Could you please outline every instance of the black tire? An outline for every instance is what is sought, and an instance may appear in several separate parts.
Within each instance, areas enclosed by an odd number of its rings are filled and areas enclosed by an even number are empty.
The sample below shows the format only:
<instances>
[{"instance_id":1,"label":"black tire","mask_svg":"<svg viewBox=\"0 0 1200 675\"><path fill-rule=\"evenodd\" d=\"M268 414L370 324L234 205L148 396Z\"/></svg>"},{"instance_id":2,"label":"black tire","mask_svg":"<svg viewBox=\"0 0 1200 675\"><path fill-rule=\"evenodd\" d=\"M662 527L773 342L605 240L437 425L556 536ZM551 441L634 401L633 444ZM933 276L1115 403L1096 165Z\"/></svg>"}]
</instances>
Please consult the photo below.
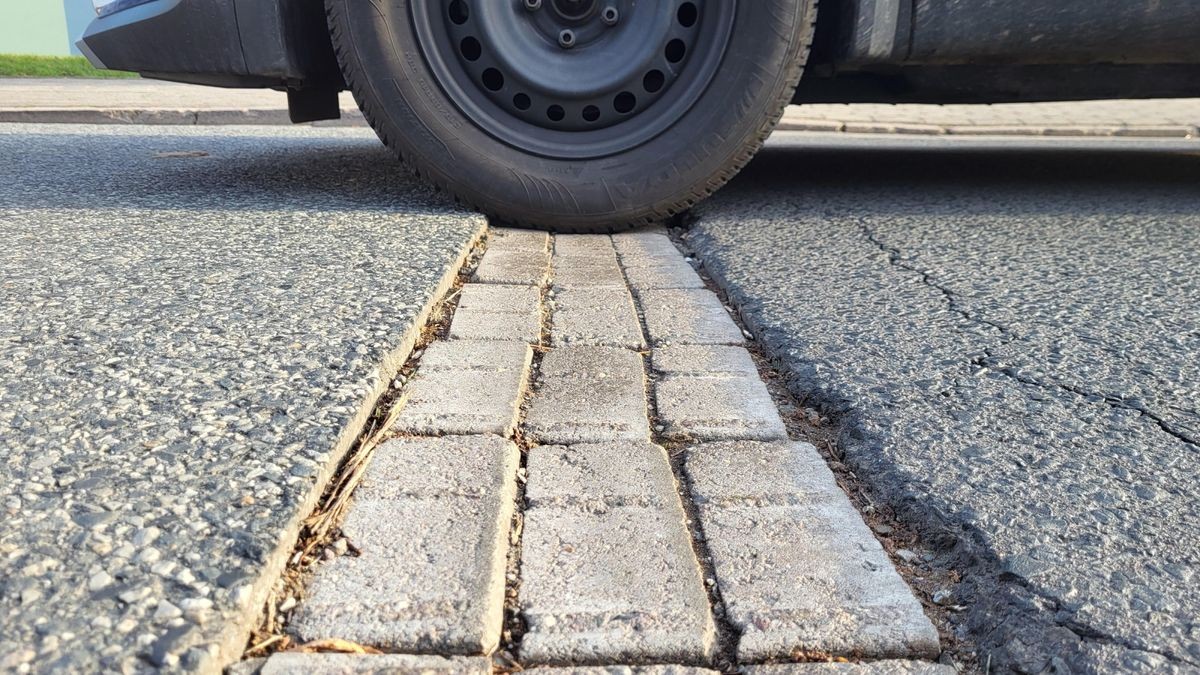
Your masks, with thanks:
<instances>
[{"instance_id":1,"label":"black tire","mask_svg":"<svg viewBox=\"0 0 1200 675\"><path fill-rule=\"evenodd\" d=\"M573 232L613 231L663 221L689 208L729 181L753 156L778 121L799 80L811 43L817 0L740 0L728 10L730 25L718 63L687 107L652 137L617 152L588 157L548 157L500 140L467 114L448 92L423 51L417 35L424 10L409 5L449 7L453 0L325 0L332 39L344 76L365 116L386 145L414 171L463 202L509 224ZM464 0L469 2L519 2L515 0Z\"/></svg>"}]
</instances>

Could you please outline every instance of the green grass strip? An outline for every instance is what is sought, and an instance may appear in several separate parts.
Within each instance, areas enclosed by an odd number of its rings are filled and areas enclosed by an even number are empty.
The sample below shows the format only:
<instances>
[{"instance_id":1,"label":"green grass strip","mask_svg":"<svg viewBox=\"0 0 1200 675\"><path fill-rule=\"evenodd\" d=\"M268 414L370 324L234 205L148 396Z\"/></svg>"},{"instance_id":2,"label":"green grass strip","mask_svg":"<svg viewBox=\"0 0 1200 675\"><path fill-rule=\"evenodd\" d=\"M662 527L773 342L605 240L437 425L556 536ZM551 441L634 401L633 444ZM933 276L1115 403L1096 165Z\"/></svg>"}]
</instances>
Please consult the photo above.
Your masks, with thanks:
<instances>
[{"instance_id":1,"label":"green grass strip","mask_svg":"<svg viewBox=\"0 0 1200 675\"><path fill-rule=\"evenodd\" d=\"M121 71L100 70L93 67L85 58L74 56L67 57L0 54L0 77L79 78L135 78L138 74Z\"/></svg>"}]
</instances>

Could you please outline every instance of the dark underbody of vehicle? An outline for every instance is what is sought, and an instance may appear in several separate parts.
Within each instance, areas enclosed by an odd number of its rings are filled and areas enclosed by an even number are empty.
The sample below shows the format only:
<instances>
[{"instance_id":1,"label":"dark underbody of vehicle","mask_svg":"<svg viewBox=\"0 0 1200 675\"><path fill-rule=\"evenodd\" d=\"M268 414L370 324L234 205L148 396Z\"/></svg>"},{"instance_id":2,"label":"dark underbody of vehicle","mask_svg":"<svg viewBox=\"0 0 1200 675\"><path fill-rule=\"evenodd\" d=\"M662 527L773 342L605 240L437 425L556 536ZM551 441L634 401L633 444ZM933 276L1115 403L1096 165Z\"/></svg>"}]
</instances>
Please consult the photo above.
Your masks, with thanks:
<instances>
[{"instance_id":1,"label":"dark underbody of vehicle","mask_svg":"<svg viewBox=\"0 0 1200 675\"><path fill-rule=\"evenodd\" d=\"M778 0L163 0L118 0L104 7L79 44L98 66L139 72L148 77L228 87L266 87L287 90L294 122L337 117L337 92L350 88L383 141L426 177L468 203L510 222L574 230L609 229L658 220L683 210L727 181L753 154L788 102L988 102L1193 96L1200 93L1200 3L1190 0L827 0Z\"/></svg>"}]
</instances>

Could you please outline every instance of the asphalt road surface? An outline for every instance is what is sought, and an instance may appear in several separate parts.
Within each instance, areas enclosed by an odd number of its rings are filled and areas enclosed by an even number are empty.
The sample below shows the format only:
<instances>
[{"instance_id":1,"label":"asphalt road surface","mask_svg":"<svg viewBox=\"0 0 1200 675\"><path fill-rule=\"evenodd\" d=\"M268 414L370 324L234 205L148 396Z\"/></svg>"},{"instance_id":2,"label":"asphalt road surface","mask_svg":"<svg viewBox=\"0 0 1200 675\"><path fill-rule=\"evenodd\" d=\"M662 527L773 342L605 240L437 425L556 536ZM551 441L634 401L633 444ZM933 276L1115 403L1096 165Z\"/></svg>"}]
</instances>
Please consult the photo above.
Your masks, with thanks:
<instances>
[{"instance_id":1,"label":"asphalt road surface","mask_svg":"<svg viewBox=\"0 0 1200 675\"><path fill-rule=\"evenodd\" d=\"M422 309L485 225L483 218L462 211L396 172L376 139L360 130L0 127L0 352L0 504L0 670L12 672L27 664L40 672L115 671L165 665L197 670L239 657L246 623L257 613L293 541L297 521L311 510L315 486L352 439L346 430L387 384Z\"/></svg>"},{"instance_id":2,"label":"asphalt road surface","mask_svg":"<svg viewBox=\"0 0 1200 675\"><path fill-rule=\"evenodd\" d=\"M784 136L728 189L699 210L688 238L802 398L836 415L847 460L875 495L920 531L935 566L957 570L963 579L943 601L958 606L955 628L994 672L1168 671L1200 668L1200 485L1200 389L1200 154L1194 141L1152 142L1052 142L916 140ZM369 130L347 129L0 127L0 383L0 504L0 669L115 669L163 663L194 669L228 657L233 624L253 614L272 578L262 570L290 531L370 392L387 382L375 366L401 347L423 307L484 223L400 175Z\"/></svg>"},{"instance_id":3,"label":"asphalt road surface","mask_svg":"<svg viewBox=\"0 0 1200 675\"><path fill-rule=\"evenodd\" d=\"M1032 673L1200 670L1200 313L1200 151L1126 144L1108 151L1007 141L988 148L935 141L827 143L776 137L776 145L700 211L688 239L769 352L781 363L794 394L839 416L846 461L877 495L920 531L937 565L959 571L963 579L942 602L966 606L956 620L959 632L977 645L981 666Z\"/></svg>"}]
</instances>

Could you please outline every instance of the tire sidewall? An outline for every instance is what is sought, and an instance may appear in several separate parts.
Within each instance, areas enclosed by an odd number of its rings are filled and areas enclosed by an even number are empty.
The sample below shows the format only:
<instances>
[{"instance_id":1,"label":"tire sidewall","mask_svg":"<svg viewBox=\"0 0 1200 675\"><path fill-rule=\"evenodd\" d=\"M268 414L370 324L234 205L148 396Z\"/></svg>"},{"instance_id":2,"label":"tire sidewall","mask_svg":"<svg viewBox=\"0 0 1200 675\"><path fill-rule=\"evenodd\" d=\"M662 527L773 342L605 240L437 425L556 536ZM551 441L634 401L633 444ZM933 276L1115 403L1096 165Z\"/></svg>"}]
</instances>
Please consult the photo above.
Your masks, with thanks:
<instances>
[{"instance_id":1,"label":"tire sidewall","mask_svg":"<svg viewBox=\"0 0 1200 675\"><path fill-rule=\"evenodd\" d=\"M650 141L618 154L596 159L552 159L525 153L493 137L473 123L445 93L427 65L415 38L408 4L427 0L330 0L333 29L342 31L343 67L362 108L383 139L420 172L469 203L490 205L490 210L513 215L513 220L552 218L566 225L585 225L596 220L649 221L679 210L704 196L715 178L724 183L737 167L729 167L774 125L795 84L790 65L803 58L811 23L807 0L742 0L739 4L728 48L708 87L683 117Z\"/></svg>"}]
</instances>

